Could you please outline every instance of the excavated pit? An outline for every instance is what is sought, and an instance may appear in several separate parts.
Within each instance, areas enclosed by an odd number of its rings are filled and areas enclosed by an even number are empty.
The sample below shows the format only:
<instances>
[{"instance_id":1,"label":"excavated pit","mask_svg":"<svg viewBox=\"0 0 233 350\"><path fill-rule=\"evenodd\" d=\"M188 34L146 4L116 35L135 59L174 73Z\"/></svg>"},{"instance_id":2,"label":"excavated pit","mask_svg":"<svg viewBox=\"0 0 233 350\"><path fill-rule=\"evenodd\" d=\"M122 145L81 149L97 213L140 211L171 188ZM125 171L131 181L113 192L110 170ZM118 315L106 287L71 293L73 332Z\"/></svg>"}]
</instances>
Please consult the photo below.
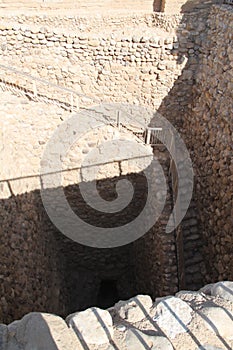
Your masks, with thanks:
<instances>
[{"instance_id":1,"label":"excavated pit","mask_svg":"<svg viewBox=\"0 0 233 350\"><path fill-rule=\"evenodd\" d=\"M140 14L90 18L37 16L31 13L26 17L5 15L1 30L0 64L10 66L1 68L4 74L0 81L2 103L0 107L3 124L3 146L0 153L2 162L0 211L1 219L0 251L1 255L0 280L0 322L8 323L32 311L44 311L64 316L93 305L106 308L121 299L127 299L139 293L155 297L174 293L179 289L197 289L204 284L219 280L232 279L232 175L231 160L232 128L231 117L232 83L229 79L232 60L230 42L232 34L225 23L232 23L232 8L228 6L212 6L216 1L195 2L189 1L182 8L182 14L171 16L156 14L144 15ZM39 169L44 146L56 128L71 115L61 107L79 107L88 108L95 101L128 102L134 105L141 104L159 112L172 123L181 134L191 155L195 177L193 196L189 209L178 231L167 233L166 226L176 199L171 187L170 156L166 150L154 149L154 153L162 164L167 184L166 204L159 220L143 237L129 244L114 248L92 248L73 241L64 235L52 224L43 206L40 195L41 181ZM126 211L117 215L101 215L87 207L80 196L77 184L80 180L69 182L63 186L67 199L73 210L89 223L106 227L119 226L133 220L144 206L147 188L142 174L129 168L122 175L120 166L118 173L105 171L98 180L99 195L108 202L116 198L115 186L118 180L128 177L136 189L134 199ZM79 148L79 154L88 149L91 143L100 141L99 135L91 135ZM72 94L56 88L56 84L75 90L90 98L80 97L77 102ZM27 74L45 80L39 82L28 78ZM21 76L11 68L27 73ZM76 162L75 151L70 160ZM146 27L146 36L141 35ZM107 133L115 134L111 128ZM72 31L77 28L74 38ZM54 31L55 26L62 30Z\"/></svg>"}]
</instances>

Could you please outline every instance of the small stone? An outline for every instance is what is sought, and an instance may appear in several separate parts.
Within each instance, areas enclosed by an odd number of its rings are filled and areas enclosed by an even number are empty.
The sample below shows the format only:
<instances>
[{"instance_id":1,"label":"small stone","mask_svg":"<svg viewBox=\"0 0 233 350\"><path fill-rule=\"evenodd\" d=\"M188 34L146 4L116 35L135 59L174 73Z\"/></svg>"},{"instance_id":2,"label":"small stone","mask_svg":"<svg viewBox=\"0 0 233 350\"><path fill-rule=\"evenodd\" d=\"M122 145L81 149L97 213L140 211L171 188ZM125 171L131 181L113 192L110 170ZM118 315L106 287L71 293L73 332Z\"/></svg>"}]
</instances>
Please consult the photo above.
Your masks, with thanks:
<instances>
[{"instance_id":1,"label":"small stone","mask_svg":"<svg viewBox=\"0 0 233 350\"><path fill-rule=\"evenodd\" d=\"M166 69L166 65L165 64L159 63L158 65L158 69L161 70L165 70Z\"/></svg>"},{"instance_id":2,"label":"small stone","mask_svg":"<svg viewBox=\"0 0 233 350\"><path fill-rule=\"evenodd\" d=\"M123 332L126 330L126 326L122 325L118 325L116 328L118 331Z\"/></svg>"},{"instance_id":3,"label":"small stone","mask_svg":"<svg viewBox=\"0 0 233 350\"><path fill-rule=\"evenodd\" d=\"M20 34L18 34L16 38L17 38L18 41L22 41L24 37Z\"/></svg>"},{"instance_id":4,"label":"small stone","mask_svg":"<svg viewBox=\"0 0 233 350\"><path fill-rule=\"evenodd\" d=\"M38 39L42 40L45 39L45 34L41 33L38 34Z\"/></svg>"},{"instance_id":5,"label":"small stone","mask_svg":"<svg viewBox=\"0 0 233 350\"><path fill-rule=\"evenodd\" d=\"M129 350L143 350L147 349L154 350L171 350L174 348L173 347L170 342L166 337L160 336L155 332L154 331L152 336L136 329L131 329L127 331L125 341L126 349Z\"/></svg>"},{"instance_id":6,"label":"small stone","mask_svg":"<svg viewBox=\"0 0 233 350\"><path fill-rule=\"evenodd\" d=\"M139 295L127 301L121 301L116 304L115 305L115 309L120 317L123 319L127 320L129 322L134 323L138 322L147 317L153 304L151 299L150 296L143 295Z\"/></svg>"},{"instance_id":7,"label":"small stone","mask_svg":"<svg viewBox=\"0 0 233 350\"><path fill-rule=\"evenodd\" d=\"M200 292L192 291L180 291L176 293L175 296L181 299L186 302L192 302L199 303L204 302L206 301L206 297L201 294Z\"/></svg>"},{"instance_id":8,"label":"small stone","mask_svg":"<svg viewBox=\"0 0 233 350\"><path fill-rule=\"evenodd\" d=\"M214 283L210 283L212 284L208 284L203 287L200 289L199 290L200 293L203 293L207 295L211 295L211 292L214 285Z\"/></svg>"},{"instance_id":9,"label":"small stone","mask_svg":"<svg viewBox=\"0 0 233 350\"><path fill-rule=\"evenodd\" d=\"M132 42L135 43L139 43L140 39L138 37L134 36L132 38Z\"/></svg>"},{"instance_id":10,"label":"small stone","mask_svg":"<svg viewBox=\"0 0 233 350\"><path fill-rule=\"evenodd\" d=\"M83 41L88 39L88 37L83 33L84 34L80 34L78 37L79 40L83 40Z\"/></svg>"},{"instance_id":11,"label":"small stone","mask_svg":"<svg viewBox=\"0 0 233 350\"><path fill-rule=\"evenodd\" d=\"M96 47L100 46L99 45L99 41L97 40L91 40L87 43L91 46Z\"/></svg>"},{"instance_id":12,"label":"small stone","mask_svg":"<svg viewBox=\"0 0 233 350\"><path fill-rule=\"evenodd\" d=\"M68 49L72 49L73 45L72 47L72 44L68 43L64 46Z\"/></svg>"},{"instance_id":13,"label":"small stone","mask_svg":"<svg viewBox=\"0 0 233 350\"><path fill-rule=\"evenodd\" d=\"M140 42L141 43L145 43L149 41L149 38L147 37L141 37Z\"/></svg>"},{"instance_id":14,"label":"small stone","mask_svg":"<svg viewBox=\"0 0 233 350\"><path fill-rule=\"evenodd\" d=\"M113 336L113 327L112 318L109 312L95 307L93 307L81 312L75 313L68 316L66 320L69 326L73 328L76 333L80 338L81 342L82 340L88 344L92 344L101 345L109 342Z\"/></svg>"}]
</instances>

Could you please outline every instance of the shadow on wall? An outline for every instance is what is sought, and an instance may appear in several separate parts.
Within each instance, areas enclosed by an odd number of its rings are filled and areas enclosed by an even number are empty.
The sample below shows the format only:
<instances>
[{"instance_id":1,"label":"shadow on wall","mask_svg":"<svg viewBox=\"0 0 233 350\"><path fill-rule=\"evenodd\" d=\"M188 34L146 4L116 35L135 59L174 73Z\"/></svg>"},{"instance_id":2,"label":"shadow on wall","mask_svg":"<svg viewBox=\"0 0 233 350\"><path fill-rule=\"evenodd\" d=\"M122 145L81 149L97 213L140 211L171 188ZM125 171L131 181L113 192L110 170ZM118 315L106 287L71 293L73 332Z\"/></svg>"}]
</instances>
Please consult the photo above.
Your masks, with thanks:
<instances>
[{"instance_id":1,"label":"shadow on wall","mask_svg":"<svg viewBox=\"0 0 233 350\"><path fill-rule=\"evenodd\" d=\"M199 11L202 9L207 9L208 13L212 5L216 4L220 4L224 1L220 0L188 0L182 5L181 9L181 13L183 13Z\"/></svg>"},{"instance_id":2,"label":"shadow on wall","mask_svg":"<svg viewBox=\"0 0 233 350\"><path fill-rule=\"evenodd\" d=\"M181 9L181 13L188 13L196 11L198 11L201 9L209 7L213 4L219 4L223 3L223 0L186 0L188 1L182 0L178 1L166 0L154 0L153 5L153 11L156 12L167 12L167 7L169 8L168 12L175 13L180 13L180 9Z\"/></svg>"},{"instance_id":3,"label":"shadow on wall","mask_svg":"<svg viewBox=\"0 0 233 350\"><path fill-rule=\"evenodd\" d=\"M3 218L0 245L2 260L0 271L3 281L1 285L1 292L3 296L1 300L0 317L2 321L7 323L31 311L45 311L64 316L78 310L83 310L91 306L101 305L107 307L114 304L117 299L127 299L139 293L148 294L154 297L177 292L177 279L175 246L172 232L169 236L165 233L166 225L172 210L171 202L166 205L159 219L153 227L147 225L149 215L154 218L163 206L166 195L170 198L170 192L165 193L163 184L168 178L169 157L167 153L161 152L162 164L158 169L148 164L147 156L136 160L135 165L128 160L116 161L111 170L108 166L101 176L106 178L97 181L97 198L93 192L96 181L85 182L91 195L92 201L102 198L107 206L117 198L116 186L120 180L128 180L133 186L133 198L129 197L129 202L126 207L116 213L104 213L91 208L82 197L80 187L84 182L73 185L68 185L63 188L66 197L72 210L82 220L95 228L102 227L106 229L126 227L129 232L124 231L125 236L134 235L135 229L130 231L127 225L134 221L142 212L148 200L148 186L144 171L149 176L150 184L150 204L143 215L138 221L142 234L147 233L135 242L114 248L101 249L92 247L77 243L60 233L47 216L38 190L0 200L0 212ZM65 223L64 212L57 197L57 188L45 190L46 195L51 199L52 206L60 219ZM77 169L65 171L69 183L72 176L72 183L77 182ZM18 180L11 179L8 181L14 189ZM83 237L88 236L88 227L80 232ZM19 180L27 183L30 179L25 178ZM138 236L133 236L132 241L136 240ZM105 301L106 296L108 300L107 306ZM111 176L112 172L118 176ZM165 177L161 176L164 171ZM43 180L41 176L41 185Z\"/></svg>"},{"instance_id":4,"label":"shadow on wall","mask_svg":"<svg viewBox=\"0 0 233 350\"><path fill-rule=\"evenodd\" d=\"M44 310L61 314L66 314L82 307L86 308L96 302L97 295L92 295L93 288L98 293L98 284L105 280L118 280L118 276L122 276L122 271L128 271L124 274L124 282L117 286L119 296L126 299L136 293L136 288L130 281L135 282L133 269L134 259L134 251L129 247L119 249L115 255L112 249L111 254L104 250L94 254L94 248L83 247L61 235L50 222L42 206L39 191L34 191L0 201L2 223L0 240L1 260L0 275L2 280L1 287L1 299L0 316L4 323L20 317L31 310ZM208 52L211 42L208 38L207 19L209 15L210 7L200 9L192 14L186 13L186 5L190 9L191 1L183 7L184 13L183 18L177 32L178 46L172 50L172 54L176 56L178 62L187 58L187 63L182 74L177 80L159 108L159 112L169 120L180 132L185 140L191 154L196 174L197 186L194 195L195 214L199 221L200 229L196 231L195 225L188 223L187 227L183 227L185 235L186 271L190 276L190 284L195 282L196 277L200 284L200 271L203 271L203 261L198 253L204 245L205 264L209 261L207 281L219 278L219 273L217 269L213 268L217 249L211 245L213 234L221 239L226 235L232 233L225 226L229 219L228 213L222 217L224 223L220 231L215 221L216 215L208 209L214 204L214 211L227 207L219 202L212 202L221 185L228 194L231 189L222 177L217 179L211 174L207 173L206 165L208 153L201 156L210 146L206 142L206 136L200 137L199 126L205 129L206 125L202 119L202 115L193 114L193 107L194 93L193 86L196 82L196 75L202 60L203 52ZM173 273L165 274L160 263L159 255L161 246L159 233L160 228L158 223L158 231L155 236L156 248L153 253L155 263L151 262L157 270L157 274L152 277L157 279L159 286L164 275L170 281ZM76 288L88 284L90 300L87 304L83 303L86 295L82 294L82 305L77 305L81 298ZM77 205L76 198L73 194L77 191L76 186L68 186L67 190L71 202L74 201L74 209ZM132 210L134 215L146 189L142 187L138 192L139 198ZM97 220L103 221L101 216L93 216L93 212L85 213L85 209L83 215L92 221ZM115 196L114 190L104 192L105 184L102 189L100 184L100 192L105 196ZM224 265L232 266L232 260L229 253L224 260ZM81 283L82 275L88 275L87 270L90 271L90 279ZM103 273L96 275L92 273L97 267L102 269ZM145 258L148 253L142 243L140 247ZM148 268L147 283L151 284L151 272ZM224 269L224 279L232 279L228 272ZM223 246L222 255L229 249L228 245ZM125 214L115 220L126 220ZM213 108L211 114L215 119L216 113ZM199 219L203 212L206 216L203 220ZM83 270L78 270L76 266L81 266ZM116 263L119 268L116 275ZM176 253L168 251L167 255ZM205 249L208 243L210 250ZM90 286L95 278L94 286ZM122 297L123 289L126 293ZM109 183L114 179L108 179ZM230 271L232 275L233 267Z\"/></svg>"},{"instance_id":5,"label":"shadow on wall","mask_svg":"<svg viewBox=\"0 0 233 350\"><path fill-rule=\"evenodd\" d=\"M202 283L220 279L232 279L233 266L230 252L230 238L226 238L229 243L217 248L226 237L231 237L231 217L229 213L229 201L226 206L224 198L231 198L232 188L227 170L228 158L222 153L226 147L221 144L221 138L228 139L228 145L231 145L231 137L226 129L226 122L223 115L217 111L220 103L213 94L213 101L207 101L211 87L211 93L218 91L218 86L225 85L221 81L221 73L215 86L207 86L207 82L198 80L198 74L204 66L208 69L206 62L210 62L210 72L220 59L227 67L228 63L226 54L219 50L218 57L208 57L214 49L217 43L212 40L215 33L209 34L210 26L210 21L215 21L215 15L211 16L212 5L220 3L215 0L211 1L189 0L182 7L183 16L177 32L177 45L171 53L177 57L177 62L187 61L185 67L172 88L162 102L157 111L173 123L186 143L192 159L195 175L195 185L192 205L185 218L189 218L190 210L194 210L194 218L199 224L198 231L194 231L192 225L186 228L183 222L186 274L188 279L187 288L190 288L197 277L198 271L204 271ZM226 262L218 270L216 258L217 253L220 260L225 256ZM231 106L231 101L226 98L225 105ZM222 218L217 218L215 213L221 212ZM207 271L203 268L203 260L203 256ZM208 120L204 118L206 114L210 116ZM220 188L224 196L219 195ZM216 159L216 151L219 155ZM211 136L212 141L208 142ZM195 262L190 265L191 261ZM215 159L215 166L213 161Z\"/></svg>"},{"instance_id":6,"label":"shadow on wall","mask_svg":"<svg viewBox=\"0 0 233 350\"><path fill-rule=\"evenodd\" d=\"M0 244L1 260L0 273L2 281L1 285L0 322L8 323L31 311L45 311L65 316L69 313L79 310L83 310L90 306L97 305L97 293L102 303L103 293L100 289L101 281L112 278L117 281L117 290L121 299L127 299L136 293L134 285L134 275L131 258L132 252L129 245L111 249L98 249L81 245L62 235L51 222L44 209L40 196L40 192L36 190L31 192L0 200L0 210L2 218ZM78 198L78 186L67 186L66 193L74 210L80 209L79 215L94 225L100 225L104 218L93 210L89 210L80 196ZM104 181L100 182L102 193L109 197L115 197L115 192L109 180L105 182L106 190L104 190ZM105 223L106 227L122 220L127 223L127 214L112 218L106 218ZM109 289L108 297L111 304L115 303L116 296L111 294ZM137 210L128 208L128 218L131 214L131 210L137 212L140 199L137 198Z\"/></svg>"},{"instance_id":7,"label":"shadow on wall","mask_svg":"<svg viewBox=\"0 0 233 350\"><path fill-rule=\"evenodd\" d=\"M1 261L0 272L2 280L1 286L0 321L7 323L19 318L31 311L44 311L64 316L70 313L100 304L103 308L106 296L108 300L106 307L113 305L119 299L127 299L137 294L134 266L134 251L133 244L128 244L117 248L103 249L93 248L76 243L59 232L49 219L42 204L39 189L27 193L0 200L0 211L2 220L0 242ZM65 194L73 211L84 221L95 227L120 227L134 220L142 210L147 199L147 181L142 173L133 173L97 181L97 187L100 196L107 202L116 198L116 183L122 179L128 179L134 187L134 195L126 209L116 213L108 214L96 211L88 206L82 197L78 185L71 185L64 188ZM159 264L159 254L154 252L154 262ZM156 278L161 280L162 272L158 270ZM55 190L48 189L46 194L51 195ZM56 202L52 203L56 210ZM144 228L145 222L140 223ZM142 255L148 253L143 250ZM83 232L84 237L88 232Z\"/></svg>"}]
</instances>

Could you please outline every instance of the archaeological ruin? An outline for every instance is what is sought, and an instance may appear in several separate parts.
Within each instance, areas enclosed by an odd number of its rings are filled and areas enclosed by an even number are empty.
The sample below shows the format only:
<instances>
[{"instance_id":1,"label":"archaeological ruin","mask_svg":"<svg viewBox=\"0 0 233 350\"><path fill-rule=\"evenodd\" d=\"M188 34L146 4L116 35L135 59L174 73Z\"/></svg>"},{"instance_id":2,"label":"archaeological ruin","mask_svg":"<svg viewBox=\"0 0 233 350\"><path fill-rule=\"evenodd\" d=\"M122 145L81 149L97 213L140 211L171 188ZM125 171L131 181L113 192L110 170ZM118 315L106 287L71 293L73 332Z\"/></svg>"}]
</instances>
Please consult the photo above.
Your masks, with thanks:
<instances>
[{"instance_id":1,"label":"archaeological ruin","mask_svg":"<svg viewBox=\"0 0 233 350\"><path fill-rule=\"evenodd\" d=\"M233 91L233 7L230 1L210 0L121 0L83 1L1 0L0 5L0 105L1 128L0 229L0 323L8 324L31 312L46 312L65 318L70 314L93 307L107 309L121 300L126 300L139 295L148 295L153 299L174 294L181 290L198 290L206 284L233 279L232 231L233 221L232 105ZM57 129L69 121L72 116L85 117L85 113L96 121L104 119L106 125L87 130L63 156L58 149L57 154L62 162L62 188L73 212L91 226L108 230L130 224L139 216L146 204L151 187L159 189L153 193L156 204L165 201L162 212L154 225L146 230L144 235L119 246L105 247L88 246L63 234L52 221L44 207L41 195L41 188L50 196L57 186L45 185L47 177L55 171L43 158L46 146ZM132 150L125 148L121 158L114 149L106 161L100 163L97 176L91 177L92 170L81 176L79 172L84 159L104 142L114 143L115 139L124 139L137 144L143 155L143 159L134 159ZM117 198L117 183L128 179L134 190L132 200L124 210L116 213L99 211L87 204L80 191L81 184L88 185L91 191L95 182L100 197L110 206ZM192 186L190 175L181 160L176 169L171 149L176 147L177 160L185 157L175 140L170 149L166 145L174 139L171 131L160 115L177 131L184 142L191 158L194 179L191 203L187 203L187 194ZM154 174L150 189L144 174L154 155L164 171ZM178 210L184 217L176 227L176 215ZM173 220L174 230L166 230L169 220ZM139 223L147 228L147 221ZM163 190L163 177L167 190ZM43 165L47 172L40 172Z\"/></svg>"}]
</instances>

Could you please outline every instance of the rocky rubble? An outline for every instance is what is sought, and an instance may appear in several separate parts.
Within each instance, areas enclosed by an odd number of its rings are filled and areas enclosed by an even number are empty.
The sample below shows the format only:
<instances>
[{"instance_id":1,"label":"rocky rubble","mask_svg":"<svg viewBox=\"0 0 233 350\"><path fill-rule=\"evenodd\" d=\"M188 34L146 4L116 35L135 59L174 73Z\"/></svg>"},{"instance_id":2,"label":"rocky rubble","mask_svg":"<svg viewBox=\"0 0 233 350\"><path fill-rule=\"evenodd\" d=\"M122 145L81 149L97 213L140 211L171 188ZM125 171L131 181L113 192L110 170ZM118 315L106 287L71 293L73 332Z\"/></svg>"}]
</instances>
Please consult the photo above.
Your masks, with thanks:
<instances>
[{"instance_id":1,"label":"rocky rubble","mask_svg":"<svg viewBox=\"0 0 233 350\"><path fill-rule=\"evenodd\" d=\"M139 295L127 301L120 301L112 308L104 310L94 307L68 316L65 321L60 317L46 313L33 312L25 316L20 320L7 325L0 325L0 350L30 350L34 349L41 350L77 350L85 349L94 350L98 349L105 350L139 350L143 349L164 350L170 350L174 349L181 350L216 350L233 349L233 305L232 301L233 289L233 282L223 281L206 286L197 292L181 291L174 296L158 298L153 302L149 296Z\"/></svg>"}]
</instances>

